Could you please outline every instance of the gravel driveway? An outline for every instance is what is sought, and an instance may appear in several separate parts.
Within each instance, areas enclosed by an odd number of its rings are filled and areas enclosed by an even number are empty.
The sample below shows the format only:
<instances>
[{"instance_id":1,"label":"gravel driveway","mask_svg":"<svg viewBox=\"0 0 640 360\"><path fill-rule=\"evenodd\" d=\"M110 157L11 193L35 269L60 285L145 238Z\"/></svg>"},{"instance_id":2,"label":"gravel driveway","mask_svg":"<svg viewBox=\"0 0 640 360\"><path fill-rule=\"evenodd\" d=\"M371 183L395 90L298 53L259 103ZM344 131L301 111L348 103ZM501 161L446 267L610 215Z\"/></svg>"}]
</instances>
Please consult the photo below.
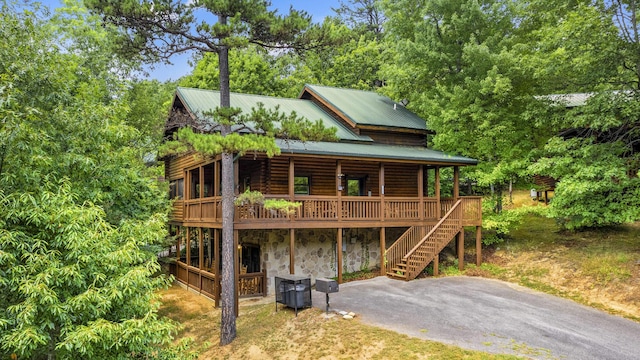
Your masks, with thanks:
<instances>
[{"instance_id":1,"label":"gravel driveway","mask_svg":"<svg viewBox=\"0 0 640 360\"><path fill-rule=\"evenodd\" d=\"M370 280L352 282L340 285L339 292L330 295L331 309L355 312L366 323L382 327L415 337L453 344L464 348L496 353L509 353L537 359L640 359L640 324L623 318L618 317L560 298L501 281L471 277L448 277L416 280L404 282L381 276ZM313 290L313 303L315 307L325 309L325 295Z\"/></svg>"}]
</instances>

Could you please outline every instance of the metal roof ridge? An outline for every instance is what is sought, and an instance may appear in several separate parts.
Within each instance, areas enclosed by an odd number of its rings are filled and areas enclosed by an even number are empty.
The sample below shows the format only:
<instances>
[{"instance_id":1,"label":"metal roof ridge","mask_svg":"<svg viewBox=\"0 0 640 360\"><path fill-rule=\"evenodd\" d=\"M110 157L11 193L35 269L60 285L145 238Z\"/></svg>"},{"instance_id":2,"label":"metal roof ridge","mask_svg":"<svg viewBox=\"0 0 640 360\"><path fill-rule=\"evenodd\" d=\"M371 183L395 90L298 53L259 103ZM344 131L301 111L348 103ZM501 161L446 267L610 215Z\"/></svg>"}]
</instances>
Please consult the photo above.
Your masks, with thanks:
<instances>
[{"instance_id":1,"label":"metal roof ridge","mask_svg":"<svg viewBox=\"0 0 640 360\"><path fill-rule=\"evenodd\" d=\"M340 114L337 114L343 116L354 124L359 124L356 120L351 117L346 111L336 105L331 101L321 94L313 89L310 84L305 84L305 85L303 89L303 93L309 86L309 89L313 91L313 94L317 95L319 97L327 103L332 105L336 110L338 110ZM337 89L341 89L339 88L334 88Z\"/></svg>"},{"instance_id":2,"label":"metal roof ridge","mask_svg":"<svg viewBox=\"0 0 640 360\"><path fill-rule=\"evenodd\" d=\"M305 84L305 86L321 87L335 89L339 90L352 91L368 93L374 94L383 97L387 97L384 95L382 95L376 92L376 91L360 89L356 89L340 87L324 85L310 84ZM389 98L391 100L395 102L394 100Z\"/></svg>"}]
</instances>

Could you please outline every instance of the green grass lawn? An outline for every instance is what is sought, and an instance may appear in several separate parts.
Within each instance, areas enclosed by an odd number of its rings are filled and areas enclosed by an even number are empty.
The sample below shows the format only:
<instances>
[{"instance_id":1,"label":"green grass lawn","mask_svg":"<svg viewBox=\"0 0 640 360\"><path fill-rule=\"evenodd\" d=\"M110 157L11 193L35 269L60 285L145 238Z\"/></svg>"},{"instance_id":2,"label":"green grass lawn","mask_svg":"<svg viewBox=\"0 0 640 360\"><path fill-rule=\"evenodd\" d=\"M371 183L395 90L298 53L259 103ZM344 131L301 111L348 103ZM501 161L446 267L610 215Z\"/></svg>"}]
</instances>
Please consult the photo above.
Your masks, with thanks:
<instances>
[{"instance_id":1,"label":"green grass lawn","mask_svg":"<svg viewBox=\"0 0 640 360\"><path fill-rule=\"evenodd\" d=\"M504 242L484 248L483 265L479 268L469 264L463 273L467 275L490 277L512 282L537 290L571 299L578 302L638 321L640 321L640 233L640 224L630 224L617 227L579 232L560 231L554 220L535 215L527 215L522 225L512 231ZM450 275L459 274L455 264L444 264L444 273ZM471 263L474 254L470 252L466 255Z\"/></svg>"}]
</instances>

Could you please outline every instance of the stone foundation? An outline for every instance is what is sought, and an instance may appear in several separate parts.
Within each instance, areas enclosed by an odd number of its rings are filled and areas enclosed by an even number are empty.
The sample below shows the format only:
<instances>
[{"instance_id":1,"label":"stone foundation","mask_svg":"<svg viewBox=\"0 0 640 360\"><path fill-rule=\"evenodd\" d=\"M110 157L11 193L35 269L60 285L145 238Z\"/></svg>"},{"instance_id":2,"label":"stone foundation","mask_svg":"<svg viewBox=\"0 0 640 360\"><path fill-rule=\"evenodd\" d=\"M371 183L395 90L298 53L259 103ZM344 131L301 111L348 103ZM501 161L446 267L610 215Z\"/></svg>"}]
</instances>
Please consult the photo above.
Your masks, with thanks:
<instances>
[{"instance_id":1,"label":"stone foundation","mask_svg":"<svg viewBox=\"0 0 640 360\"><path fill-rule=\"evenodd\" d=\"M295 274L301 276L309 276L313 285L317 277L325 277L329 278L337 276L337 256L336 252L337 236L337 229L296 229L295 234L295 242L294 246L295 256ZM261 269L267 271L267 287L269 295L273 293L275 276L289 274L289 230L284 229L280 230L247 230L239 232L239 242L259 245L261 254ZM343 229L343 273L353 272L378 267L380 260L379 229Z\"/></svg>"}]
</instances>

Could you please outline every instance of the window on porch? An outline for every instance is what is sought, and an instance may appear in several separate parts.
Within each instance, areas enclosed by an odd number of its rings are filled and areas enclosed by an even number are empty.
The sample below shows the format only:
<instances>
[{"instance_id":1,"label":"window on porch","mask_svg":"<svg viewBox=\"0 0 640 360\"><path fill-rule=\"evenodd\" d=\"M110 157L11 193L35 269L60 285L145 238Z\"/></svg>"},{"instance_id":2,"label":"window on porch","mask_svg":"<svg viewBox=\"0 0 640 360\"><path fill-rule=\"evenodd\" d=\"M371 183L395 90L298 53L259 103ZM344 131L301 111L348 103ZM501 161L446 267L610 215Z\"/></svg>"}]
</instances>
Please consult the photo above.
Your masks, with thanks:
<instances>
[{"instance_id":1,"label":"window on porch","mask_svg":"<svg viewBox=\"0 0 640 360\"><path fill-rule=\"evenodd\" d=\"M215 169L215 163L211 163L203 166L204 180L203 188L204 194L203 192L203 197L214 197Z\"/></svg>"},{"instance_id":2,"label":"window on porch","mask_svg":"<svg viewBox=\"0 0 640 360\"><path fill-rule=\"evenodd\" d=\"M189 191L189 198L191 199L195 199L200 198L200 178L199 176L200 172L200 168L195 168L197 169L190 170L189 173L190 184Z\"/></svg>"},{"instance_id":3,"label":"window on porch","mask_svg":"<svg viewBox=\"0 0 640 360\"><path fill-rule=\"evenodd\" d=\"M299 195L309 195L310 193L310 177L308 176L296 176L294 179L294 194Z\"/></svg>"},{"instance_id":4,"label":"window on porch","mask_svg":"<svg viewBox=\"0 0 640 360\"><path fill-rule=\"evenodd\" d=\"M347 181L347 195L350 196L364 196L365 194L366 178L364 177L355 177L353 178L348 178Z\"/></svg>"},{"instance_id":5,"label":"window on porch","mask_svg":"<svg viewBox=\"0 0 640 360\"><path fill-rule=\"evenodd\" d=\"M190 261L189 265L195 267L199 267L199 228L190 228L189 235L190 233Z\"/></svg>"}]
</instances>

